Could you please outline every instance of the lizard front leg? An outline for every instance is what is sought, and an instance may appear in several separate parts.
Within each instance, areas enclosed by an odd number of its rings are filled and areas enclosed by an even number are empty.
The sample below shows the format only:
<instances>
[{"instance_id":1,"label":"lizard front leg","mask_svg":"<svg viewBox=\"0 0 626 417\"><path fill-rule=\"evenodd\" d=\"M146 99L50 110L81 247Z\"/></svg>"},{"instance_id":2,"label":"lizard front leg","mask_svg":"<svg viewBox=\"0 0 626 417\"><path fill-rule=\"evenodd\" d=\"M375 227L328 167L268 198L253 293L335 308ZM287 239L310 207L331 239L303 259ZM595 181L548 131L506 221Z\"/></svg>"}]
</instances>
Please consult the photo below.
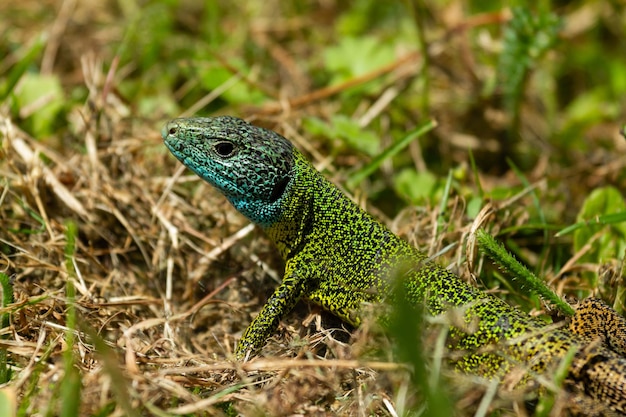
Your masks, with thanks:
<instances>
[{"instance_id":1,"label":"lizard front leg","mask_svg":"<svg viewBox=\"0 0 626 417\"><path fill-rule=\"evenodd\" d=\"M254 319L244 332L238 343L235 354L238 360L242 360L250 353L252 353L262 347L270 336L274 333L281 319L292 310L292 309L305 292L309 281L297 273L297 269L288 267L284 278L280 286L276 288L274 292L265 304L258 315Z\"/></svg>"}]
</instances>

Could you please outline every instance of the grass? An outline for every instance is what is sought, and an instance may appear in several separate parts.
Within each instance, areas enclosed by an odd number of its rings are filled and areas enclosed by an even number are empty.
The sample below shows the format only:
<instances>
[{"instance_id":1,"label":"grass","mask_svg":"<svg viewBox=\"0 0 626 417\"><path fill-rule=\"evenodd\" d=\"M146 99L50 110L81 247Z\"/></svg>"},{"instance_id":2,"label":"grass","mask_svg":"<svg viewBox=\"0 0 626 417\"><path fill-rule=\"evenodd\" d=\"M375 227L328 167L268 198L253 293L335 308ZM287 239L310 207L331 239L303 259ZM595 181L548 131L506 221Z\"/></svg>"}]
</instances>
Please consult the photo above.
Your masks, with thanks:
<instances>
[{"instance_id":1,"label":"grass","mask_svg":"<svg viewBox=\"0 0 626 417\"><path fill-rule=\"evenodd\" d=\"M398 358L412 354L380 332L375 322L353 330L328 315L302 303L284 322L255 363L231 362L234 344L280 278L282 263L273 248L209 186L180 167L161 143L159 129L167 119L181 115L235 114L285 134L335 183L345 186L361 204L404 237L467 279L480 276L479 284L529 313L550 315L549 305L465 250L470 231L483 227L563 298L574 299L598 294L623 312L623 261L625 248L626 141L620 134L625 119L626 67L623 48L625 7L617 2L516 2L513 7L482 1L377 2L183 1L109 2L21 0L0 3L0 229L0 273L6 274L13 301L1 306L0 375L10 380L0 385L0 409L19 415L283 415L287 414L426 415L421 396L450 405L453 415L525 415L523 395L448 372L445 359L428 357L423 372L431 378L421 386ZM558 414L568 400L558 390L539 407L539 415ZM422 344L438 347L447 326L434 320Z\"/></svg>"}]
</instances>

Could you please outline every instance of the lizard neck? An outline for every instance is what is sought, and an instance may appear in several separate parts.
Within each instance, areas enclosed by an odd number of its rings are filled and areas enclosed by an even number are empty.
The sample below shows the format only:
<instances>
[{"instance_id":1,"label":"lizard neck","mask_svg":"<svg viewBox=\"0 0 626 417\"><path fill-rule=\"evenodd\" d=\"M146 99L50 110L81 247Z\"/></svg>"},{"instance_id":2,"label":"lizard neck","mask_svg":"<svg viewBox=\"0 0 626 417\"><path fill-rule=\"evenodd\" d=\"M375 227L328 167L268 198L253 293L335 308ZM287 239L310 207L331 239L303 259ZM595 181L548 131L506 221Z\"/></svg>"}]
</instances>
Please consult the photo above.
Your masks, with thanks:
<instances>
[{"instance_id":1,"label":"lizard neck","mask_svg":"<svg viewBox=\"0 0 626 417\"><path fill-rule=\"evenodd\" d=\"M280 200L280 207L275 221L262 226L268 236L277 247L283 259L287 260L299 252L304 245L311 228L315 221L315 200L320 181L325 179L318 173L298 150L294 149L294 162L291 180Z\"/></svg>"},{"instance_id":2,"label":"lizard neck","mask_svg":"<svg viewBox=\"0 0 626 417\"><path fill-rule=\"evenodd\" d=\"M417 254L415 250L364 211L311 165L300 152L294 149L294 162L291 180L281 200L280 214L272 224L263 229L277 247L283 259L287 260L302 253L316 257L323 256L327 257L331 254L342 254L344 259L355 257L353 261L345 263L348 269L354 264L371 262L370 267L374 269L396 257Z\"/></svg>"}]
</instances>

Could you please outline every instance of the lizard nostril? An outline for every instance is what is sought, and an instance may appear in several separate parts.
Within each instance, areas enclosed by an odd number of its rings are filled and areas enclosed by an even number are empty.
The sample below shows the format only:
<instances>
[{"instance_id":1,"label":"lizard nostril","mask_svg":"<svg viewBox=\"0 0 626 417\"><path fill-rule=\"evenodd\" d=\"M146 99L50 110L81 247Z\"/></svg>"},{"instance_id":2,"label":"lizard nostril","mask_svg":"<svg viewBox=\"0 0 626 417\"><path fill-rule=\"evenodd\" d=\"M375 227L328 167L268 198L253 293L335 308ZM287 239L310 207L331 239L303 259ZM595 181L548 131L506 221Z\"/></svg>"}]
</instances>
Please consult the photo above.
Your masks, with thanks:
<instances>
[{"instance_id":1,"label":"lizard nostril","mask_svg":"<svg viewBox=\"0 0 626 417\"><path fill-rule=\"evenodd\" d=\"M178 130L174 127L170 127L169 132L170 135L175 135L177 131Z\"/></svg>"}]
</instances>

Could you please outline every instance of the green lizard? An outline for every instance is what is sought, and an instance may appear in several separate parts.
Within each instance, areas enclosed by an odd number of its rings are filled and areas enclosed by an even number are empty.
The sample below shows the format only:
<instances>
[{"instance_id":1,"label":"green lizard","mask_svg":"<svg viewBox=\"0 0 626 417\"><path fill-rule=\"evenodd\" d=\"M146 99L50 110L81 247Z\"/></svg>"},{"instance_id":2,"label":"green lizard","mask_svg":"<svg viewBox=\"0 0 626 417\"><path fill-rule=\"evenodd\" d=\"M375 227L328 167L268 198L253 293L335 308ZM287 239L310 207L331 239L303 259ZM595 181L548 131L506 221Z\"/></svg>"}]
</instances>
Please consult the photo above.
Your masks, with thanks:
<instances>
[{"instance_id":1,"label":"green lizard","mask_svg":"<svg viewBox=\"0 0 626 417\"><path fill-rule=\"evenodd\" d=\"M352 325L360 325L363 303L392 302L395 285L401 285L406 297L416 305L424 305L434 316L455 309L461 313L464 320L450 329L447 347L462 353L456 365L459 370L487 377L500 377L520 365L531 374L546 374L554 369L570 349L576 349L576 355L568 373L568 386L609 407L615 415L626 414L626 361L623 357L626 324L621 317L598 301L587 302L569 329L557 326L547 329L542 321L524 314L503 301L467 284L451 272L428 260L425 255L401 239L359 207L319 173L290 142L275 132L254 126L240 119L227 117L174 119L165 125L162 132L166 147L186 166L222 192L235 208L261 227L277 247L286 263L284 279L243 334L236 349L236 356L241 360L260 348L300 298L321 306ZM588 316L615 324L612 332L586 330L585 313L598 306L605 312L602 316L591 312ZM602 339L608 347L591 339ZM400 284L393 276L402 275Z\"/></svg>"}]
</instances>

